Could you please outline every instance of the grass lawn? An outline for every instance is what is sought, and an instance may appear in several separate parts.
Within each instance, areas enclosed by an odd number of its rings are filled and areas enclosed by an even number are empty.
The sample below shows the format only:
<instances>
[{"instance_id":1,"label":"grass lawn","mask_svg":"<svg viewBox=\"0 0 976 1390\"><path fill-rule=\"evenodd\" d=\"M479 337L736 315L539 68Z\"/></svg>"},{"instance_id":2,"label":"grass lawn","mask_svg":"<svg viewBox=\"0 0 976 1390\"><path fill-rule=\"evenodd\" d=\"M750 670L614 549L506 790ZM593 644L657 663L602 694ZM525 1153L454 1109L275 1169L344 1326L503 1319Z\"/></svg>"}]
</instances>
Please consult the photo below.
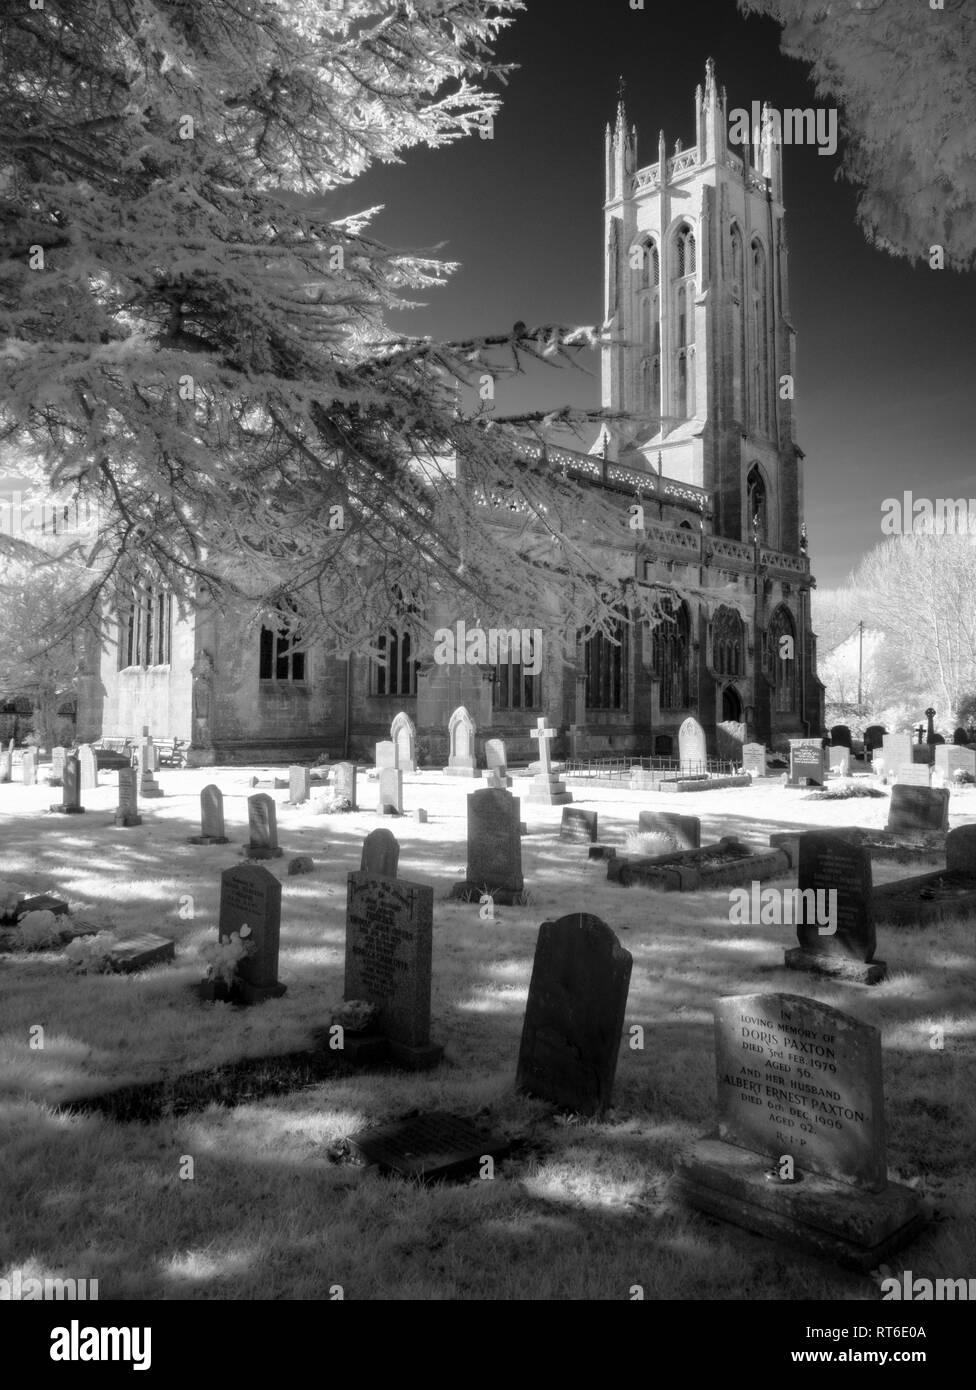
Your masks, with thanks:
<instances>
[{"instance_id":1,"label":"grass lawn","mask_svg":"<svg viewBox=\"0 0 976 1390\"><path fill-rule=\"evenodd\" d=\"M667 1192L675 1155L715 1124L711 1002L720 994L780 991L809 995L879 1027L883 1038L890 1177L919 1187L931 1201L934 1221L895 1262L921 1278L970 1277L976 1270L976 1085L976 944L972 919L922 929L879 926L878 956L889 962L889 979L870 989L785 971L782 951L796 941L791 927L730 927L728 890L678 894L616 886L582 846L558 844L559 808L524 807L523 868L531 905L496 908L493 922L447 896L465 873L465 783L429 772L405 776L406 819L395 821L366 812L332 816L286 806L287 791L274 792L284 858L266 865L283 883L280 975L288 994L252 1010L198 1002L191 989L202 973L197 948L215 938L220 870L240 861L251 768L160 772L164 798L141 805L142 827L114 827L115 777L106 773L78 818L46 814L55 794L46 786L0 785L0 879L56 892L108 930L157 932L177 940L176 962L132 976L75 975L62 952L0 955L0 1165L5 1176L0 1228L0 1276L98 1278L100 1298L322 1299L338 1284L347 1299L627 1299L637 1283L647 1299L879 1299L878 1278L856 1275L676 1206ZM345 874L358 866L362 840L378 824L392 828L401 841L400 876L435 886L432 1039L446 1047L442 1066L425 1074L361 1071L277 1096L129 1125L63 1108L70 1099L252 1057L308 1048L343 996ZM612 1110L601 1123L576 1121L514 1091L515 1062L539 922L582 910L605 919L635 959L625 1023L645 1030L642 1051L622 1042ZM419 1109L481 1116L516 1147L492 1179L423 1189L333 1160L329 1149L350 1132ZM642 808L701 815L704 843L730 833L761 843L772 829L840 825L884 826L888 800L807 801L804 792L772 784L678 797L574 787L574 801L600 812L601 841L623 845ZM195 847L185 840L199 829L199 789L212 780L223 789L229 846ZM976 789L953 791L950 825L976 821ZM875 881L939 867L924 859L913 865L875 862ZM289 878L286 862L293 852L313 855L315 874ZM360 801L372 805L376 787L360 776ZM43 1026L43 1048L30 1047L33 1026ZM408 818L421 805L430 813L427 825ZM944 1029L944 1047L932 1047L935 1027Z\"/></svg>"}]
</instances>

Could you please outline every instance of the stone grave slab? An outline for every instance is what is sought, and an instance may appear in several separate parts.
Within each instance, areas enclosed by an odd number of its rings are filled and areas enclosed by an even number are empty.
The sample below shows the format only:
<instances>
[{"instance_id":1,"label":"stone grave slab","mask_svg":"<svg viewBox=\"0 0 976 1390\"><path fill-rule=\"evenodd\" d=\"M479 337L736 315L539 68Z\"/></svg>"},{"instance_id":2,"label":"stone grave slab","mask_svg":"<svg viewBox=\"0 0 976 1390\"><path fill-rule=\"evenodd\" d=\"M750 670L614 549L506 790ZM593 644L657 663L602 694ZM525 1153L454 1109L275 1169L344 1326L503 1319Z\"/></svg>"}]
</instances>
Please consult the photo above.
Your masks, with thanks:
<instances>
[{"instance_id":1,"label":"stone grave slab","mask_svg":"<svg viewBox=\"0 0 976 1390\"><path fill-rule=\"evenodd\" d=\"M197 836L189 837L188 843L204 845L226 844L230 842L225 834L223 795L219 787L214 784L209 784L202 789L200 794L201 808L201 833Z\"/></svg>"},{"instance_id":2,"label":"stone grave slab","mask_svg":"<svg viewBox=\"0 0 976 1390\"><path fill-rule=\"evenodd\" d=\"M146 933L118 940L118 944L113 948L108 957L111 968L115 973L132 973L149 968L154 965L172 962L175 958L175 945L173 941L151 933Z\"/></svg>"},{"instance_id":3,"label":"stone grave slab","mask_svg":"<svg viewBox=\"0 0 976 1390\"><path fill-rule=\"evenodd\" d=\"M790 756L789 785L800 786L809 781L822 786L824 782L824 751L821 740L801 739L790 739Z\"/></svg>"},{"instance_id":4,"label":"stone grave slab","mask_svg":"<svg viewBox=\"0 0 976 1390\"><path fill-rule=\"evenodd\" d=\"M561 842L595 844L598 838L598 812L575 807L563 807L559 838Z\"/></svg>"},{"instance_id":5,"label":"stone grave slab","mask_svg":"<svg viewBox=\"0 0 976 1390\"><path fill-rule=\"evenodd\" d=\"M390 815L401 815L403 811L403 772L398 768L382 768L379 774L379 784L378 809L381 814Z\"/></svg>"},{"instance_id":6,"label":"stone grave slab","mask_svg":"<svg viewBox=\"0 0 976 1390\"><path fill-rule=\"evenodd\" d=\"M742 761L743 773L755 777L763 777L767 775L766 746L758 743L745 743L742 750Z\"/></svg>"},{"instance_id":7,"label":"stone grave slab","mask_svg":"<svg viewBox=\"0 0 976 1390\"><path fill-rule=\"evenodd\" d=\"M623 1028L633 958L605 923L591 914L573 914L541 924L534 958L517 1067L516 1087L575 1113L590 1116L602 1115L610 1104Z\"/></svg>"},{"instance_id":8,"label":"stone grave slab","mask_svg":"<svg viewBox=\"0 0 976 1390\"><path fill-rule=\"evenodd\" d=\"M62 746L56 746L52 748L52 760L50 778L50 784L54 786L60 786L62 782L63 771L65 759L67 755L67 749Z\"/></svg>"},{"instance_id":9,"label":"stone grave slab","mask_svg":"<svg viewBox=\"0 0 976 1390\"><path fill-rule=\"evenodd\" d=\"M897 879L874 888L874 910L877 917L896 926L920 926L961 917L976 917L976 824L949 830L945 841L946 869Z\"/></svg>"},{"instance_id":10,"label":"stone grave slab","mask_svg":"<svg viewBox=\"0 0 976 1390\"><path fill-rule=\"evenodd\" d=\"M917 763L915 764L902 766L894 775L893 781L895 786L931 787L932 769L928 764Z\"/></svg>"},{"instance_id":11,"label":"stone grave slab","mask_svg":"<svg viewBox=\"0 0 976 1390\"><path fill-rule=\"evenodd\" d=\"M81 775L79 758L75 755L68 755L65 760L62 776L62 802L50 805L51 812L66 814L77 814L84 813L85 809L80 803L80 793Z\"/></svg>"},{"instance_id":12,"label":"stone grave slab","mask_svg":"<svg viewBox=\"0 0 976 1390\"><path fill-rule=\"evenodd\" d=\"M81 791L97 788L98 783L98 772L95 751L89 743L79 745L78 754L81 771Z\"/></svg>"},{"instance_id":13,"label":"stone grave slab","mask_svg":"<svg viewBox=\"0 0 976 1390\"><path fill-rule=\"evenodd\" d=\"M377 770L396 767L396 749L392 741L386 740L376 743L375 748L375 766Z\"/></svg>"},{"instance_id":14,"label":"stone grave slab","mask_svg":"<svg viewBox=\"0 0 976 1390\"><path fill-rule=\"evenodd\" d=\"M22 780L24 785L28 785L32 786L36 784L37 760L37 753L32 749L27 749L22 753L21 766Z\"/></svg>"},{"instance_id":15,"label":"stone grave slab","mask_svg":"<svg viewBox=\"0 0 976 1390\"><path fill-rule=\"evenodd\" d=\"M704 729L697 719L688 716L681 724L678 731L679 761L679 771L683 774L707 774L707 743Z\"/></svg>"},{"instance_id":16,"label":"stone grave slab","mask_svg":"<svg viewBox=\"0 0 976 1390\"><path fill-rule=\"evenodd\" d=\"M412 720L403 710L394 717L391 727L391 740L394 744L397 768L402 772L416 772L416 729Z\"/></svg>"},{"instance_id":17,"label":"stone grave slab","mask_svg":"<svg viewBox=\"0 0 976 1390\"><path fill-rule=\"evenodd\" d=\"M887 976L886 962L875 960L876 938L873 910L873 893L870 849L865 844L852 844L843 833L835 830L806 832L800 835L796 886L801 891L836 893L836 931L825 931L815 922L802 921L797 924L798 947L785 951L786 968L840 977L850 982L876 985Z\"/></svg>"},{"instance_id":18,"label":"stone grave slab","mask_svg":"<svg viewBox=\"0 0 976 1390\"><path fill-rule=\"evenodd\" d=\"M451 713L448 727L449 745L449 760L448 767L444 769L446 775L480 778L482 774L478 768L475 753L475 744L476 724L464 706L460 706Z\"/></svg>"},{"instance_id":19,"label":"stone grave slab","mask_svg":"<svg viewBox=\"0 0 976 1390\"><path fill-rule=\"evenodd\" d=\"M895 785L892 790L886 829L893 834L908 835L944 832L948 829L949 790L945 788L920 787Z\"/></svg>"},{"instance_id":20,"label":"stone grave slab","mask_svg":"<svg viewBox=\"0 0 976 1390\"><path fill-rule=\"evenodd\" d=\"M553 770L550 743L556 734L556 730L546 726L545 719L540 717L534 730L530 730L530 736L539 742L539 769L529 786L526 799L530 802L552 805L560 805L571 803L573 799L572 794L566 790L565 784Z\"/></svg>"},{"instance_id":21,"label":"stone grave slab","mask_svg":"<svg viewBox=\"0 0 976 1390\"><path fill-rule=\"evenodd\" d=\"M353 809L357 807L357 768L355 764L350 762L343 762L335 765L333 772L333 788L335 795L348 799Z\"/></svg>"},{"instance_id":22,"label":"stone grave slab","mask_svg":"<svg viewBox=\"0 0 976 1390\"><path fill-rule=\"evenodd\" d=\"M718 1135L701 1140L679 1160L675 1182L676 1194L698 1210L861 1270L870 1270L923 1229L922 1201L916 1191L888 1183L880 1032L875 1028L817 1001L789 994L756 994L721 998L715 1004L715 1045L718 1099Z\"/></svg>"},{"instance_id":23,"label":"stone grave slab","mask_svg":"<svg viewBox=\"0 0 976 1390\"><path fill-rule=\"evenodd\" d=\"M418 1071L437 1065L444 1049L429 1041L432 958L433 887L408 881L352 872L347 881L346 940L344 1000L364 1000L379 1007L374 1032L386 1040L392 1060Z\"/></svg>"},{"instance_id":24,"label":"stone grave slab","mask_svg":"<svg viewBox=\"0 0 976 1390\"><path fill-rule=\"evenodd\" d=\"M976 750L966 745L948 744L935 746L934 764L935 770L947 784L951 783L957 774L963 776L976 777Z\"/></svg>"},{"instance_id":25,"label":"stone grave slab","mask_svg":"<svg viewBox=\"0 0 976 1390\"><path fill-rule=\"evenodd\" d=\"M242 851L248 859L263 860L280 857L283 852L278 843L275 801L264 792L248 797L249 841Z\"/></svg>"},{"instance_id":26,"label":"stone grave slab","mask_svg":"<svg viewBox=\"0 0 976 1390\"><path fill-rule=\"evenodd\" d=\"M492 1135L468 1119L443 1112L429 1112L349 1136L346 1141L360 1160L381 1172L425 1183L444 1180L456 1180L479 1174L485 1157L500 1161L511 1151L508 1141Z\"/></svg>"},{"instance_id":27,"label":"stone grave slab","mask_svg":"<svg viewBox=\"0 0 976 1390\"><path fill-rule=\"evenodd\" d=\"M289 803L294 806L302 805L310 799L311 791L311 769L303 765L289 765Z\"/></svg>"},{"instance_id":28,"label":"stone grave slab","mask_svg":"<svg viewBox=\"0 0 976 1390\"><path fill-rule=\"evenodd\" d=\"M494 901L501 904L518 904L524 902L524 882L522 868L520 823L520 799L503 789L486 788L467 796L467 854L466 879L452 888L452 897L466 902L479 901L484 892L490 894Z\"/></svg>"},{"instance_id":29,"label":"stone grave slab","mask_svg":"<svg viewBox=\"0 0 976 1390\"><path fill-rule=\"evenodd\" d=\"M122 827L134 827L142 824L142 818L138 812L138 772L134 767L118 769L118 803L114 819L116 825Z\"/></svg>"},{"instance_id":30,"label":"stone grave slab","mask_svg":"<svg viewBox=\"0 0 976 1390\"><path fill-rule=\"evenodd\" d=\"M850 748L840 745L830 747L827 751L829 770L832 774L845 777L850 775L850 765L851 753Z\"/></svg>"},{"instance_id":31,"label":"stone grave slab","mask_svg":"<svg viewBox=\"0 0 976 1390\"><path fill-rule=\"evenodd\" d=\"M675 813L648 811L641 811L638 818L638 831L642 833L667 835L672 842L675 850L698 850L701 845L701 825L700 818L696 816L685 816Z\"/></svg>"}]
</instances>

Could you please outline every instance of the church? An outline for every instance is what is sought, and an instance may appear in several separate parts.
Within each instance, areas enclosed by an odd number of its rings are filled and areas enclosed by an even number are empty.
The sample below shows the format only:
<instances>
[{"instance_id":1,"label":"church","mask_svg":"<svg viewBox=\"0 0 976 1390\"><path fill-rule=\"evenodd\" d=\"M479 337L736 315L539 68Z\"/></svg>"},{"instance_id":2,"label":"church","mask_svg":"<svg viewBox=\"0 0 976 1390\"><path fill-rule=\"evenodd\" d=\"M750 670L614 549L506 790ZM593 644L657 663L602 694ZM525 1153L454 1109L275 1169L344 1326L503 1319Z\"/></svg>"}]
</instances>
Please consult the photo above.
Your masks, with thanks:
<instances>
[{"instance_id":1,"label":"church","mask_svg":"<svg viewBox=\"0 0 976 1390\"><path fill-rule=\"evenodd\" d=\"M642 166L622 100L605 142L603 406L609 415L627 414L627 427L604 424L588 451L526 442L525 454L604 494L621 510L621 550L634 560L633 584L665 592L656 626L623 613L615 636L578 634L575 663L551 652L502 643L480 664L442 664L396 628L377 635L372 654L341 657L206 603L182 616L164 591L142 591L122 614L79 678L78 737L136 736L146 724L157 737L185 740L191 765L309 760L321 754L368 761L401 710L415 722L421 767L447 765L449 714L463 704L475 721L479 754L487 738L504 738L512 764L537 756L530 734L541 715L557 730L556 757L676 756L678 727L691 714L705 726L711 756L729 756L729 729L772 747L823 730L823 699L810 616L811 577L803 518L803 454L793 435L795 331L791 321L781 148L767 110L751 145L730 146L727 102L710 59L694 100L695 144L668 152L661 133L656 162ZM456 613L439 619L453 629Z\"/></svg>"}]
</instances>

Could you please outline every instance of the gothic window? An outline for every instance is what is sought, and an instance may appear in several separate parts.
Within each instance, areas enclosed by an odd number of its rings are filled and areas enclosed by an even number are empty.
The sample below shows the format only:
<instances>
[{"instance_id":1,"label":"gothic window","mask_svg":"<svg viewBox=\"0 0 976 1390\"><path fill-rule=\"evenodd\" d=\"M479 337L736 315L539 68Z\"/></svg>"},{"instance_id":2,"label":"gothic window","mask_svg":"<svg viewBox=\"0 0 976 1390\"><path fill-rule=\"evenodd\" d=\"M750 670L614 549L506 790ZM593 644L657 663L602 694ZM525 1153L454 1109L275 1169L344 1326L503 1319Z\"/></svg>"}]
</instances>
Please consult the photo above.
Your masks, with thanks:
<instances>
[{"instance_id":1,"label":"gothic window","mask_svg":"<svg viewBox=\"0 0 976 1390\"><path fill-rule=\"evenodd\" d=\"M654 376L656 360L653 361L645 356L641 363L641 409L648 413L656 413L656 399L654 389Z\"/></svg>"},{"instance_id":2,"label":"gothic window","mask_svg":"<svg viewBox=\"0 0 976 1390\"><path fill-rule=\"evenodd\" d=\"M665 617L652 631L652 668L655 676L660 682L660 710L678 710L688 708L690 701L690 683L691 629L689 610L684 602L665 598L661 605Z\"/></svg>"},{"instance_id":3,"label":"gothic window","mask_svg":"<svg viewBox=\"0 0 976 1390\"><path fill-rule=\"evenodd\" d=\"M280 606L278 619L262 625L259 642L259 680L296 683L305 681L306 655L304 651L299 649L300 639L294 617L295 609L292 603L286 601Z\"/></svg>"},{"instance_id":4,"label":"gothic window","mask_svg":"<svg viewBox=\"0 0 976 1390\"><path fill-rule=\"evenodd\" d=\"M695 414L695 350L693 346L687 349L687 376L686 411L688 418Z\"/></svg>"},{"instance_id":5,"label":"gothic window","mask_svg":"<svg viewBox=\"0 0 976 1390\"><path fill-rule=\"evenodd\" d=\"M600 711L622 711L628 709L629 638L629 622L622 616L615 623L610 636L598 631L585 641L585 702L587 710Z\"/></svg>"},{"instance_id":6,"label":"gothic window","mask_svg":"<svg viewBox=\"0 0 976 1390\"><path fill-rule=\"evenodd\" d=\"M765 253L760 241L752 242L751 331L751 411L752 423L759 432L768 433L770 420L769 403L769 331L768 282Z\"/></svg>"},{"instance_id":7,"label":"gothic window","mask_svg":"<svg viewBox=\"0 0 976 1390\"><path fill-rule=\"evenodd\" d=\"M767 538L767 498L765 484L759 464L753 464L747 476L747 538L752 539L754 533L761 542Z\"/></svg>"},{"instance_id":8,"label":"gothic window","mask_svg":"<svg viewBox=\"0 0 976 1390\"><path fill-rule=\"evenodd\" d=\"M741 235L737 226L733 224L730 230L730 280L741 288L742 276L742 244Z\"/></svg>"},{"instance_id":9,"label":"gothic window","mask_svg":"<svg viewBox=\"0 0 976 1390\"><path fill-rule=\"evenodd\" d=\"M659 254L656 246L652 240L648 239L642 243L641 272L641 283L644 289L650 289L659 285L660 273L660 267Z\"/></svg>"},{"instance_id":10,"label":"gothic window","mask_svg":"<svg viewBox=\"0 0 976 1390\"><path fill-rule=\"evenodd\" d=\"M694 308L695 290L693 282L688 282L684 287L685 307L685 330L684 343L689 346L695 343L695 315Z\"/></svg>"},{"instance_id":11,"label":"gothic window","mask_svg":"<svg viewBox=\"0 0 976 1390\"><path fill-rule=\"evenodd\" d=\"M687 349L694 342L695 254L694 234L688 226L684 225L677 230L673 245L673 270L672 327L670 335L672 350L672 413L678 419L687 419L692 408L689 390L689 364L687 358Z\"/></svg>"},{"instance_id":12,"label":"gothic window","mask_svg":"<svg viewBox=\"0 0 976 1390\"><path fill-rule=\"evenodd\" d=\"M652 361L651 370L651 389L652 408L655 414L660 410L660 392L661 388L660 373L660 358L656 355Z\"/></svg>"},{"instance_id":13,"label":"gothic window","mask_svg":"<svg viewBox=\"0 0 976 1390\"><path fill-rule=\"evenodd\" d=\"M685 226L678 231L675 248L676 253L675 272L675 277L681 279L688 275L694 274L696 267L695 244L694 234L689 227Z\"/></svg>"},{"instance_id":14,"label":"gothic window","mask_svg":"<svg viewBox=\"0 0 976 1390\"><path fill-rule=\"evenodd\" d=\"M542 676L528 673L522 663L516 659L521 652L517 649L508 653L512 659L499 659L494 669L492 692L492 705L494 710L542 710Z\"/></svg>"},{"instance_id":15,"label":"gothic window","mask_svg":"<svg viewBox=\"0 0 976 1390\"><path fill-rule=\"evenodd\" d=\"M731 299L732 365L732 410L734 419L740 423L744 423L744 383L743 370L744 354L743 327L742 239L738 228L734 223L730 232L731 255L730 259Z\"/></svg>"},{"instance_id":16,"label":"gothic window","mask_svg":"<svg viewBox=\"0 0 976 1390\"><path fill-rule=\"evenodd\" d=\"M712 623L712 665L717 674L727 676L738 677L743 674L743 655L745 636L744 624L740 615L734 608L723 606L717 610Z\"/></svg>"},{"instance_id":17,"label":"gothic window","mask_svg":"<svg viewBox=\"0 0 976 1390\"><path fill-rule=\"evenodd\" d=\"M688 366L686 352L682 349L677 355L676 408L676 415L681 419L687 418L688 412Z\"/></svg>"},{"instance_id":18,"label":"gothic window","mask_svg":"<svg viewBox=\"0 0 976 1390\"><path fill-rule=\"evenodd\" d=\"M397 695L404 696L415 696L417 692L417 674L420 663L412 657L412 639L408 631L392 626L376 637L377 655L371 660L370 693L375 696Z\"/></svg>"},{"instance_id":19,"label":"gothic window","mask_svg":"<svg viewBox=\"0 0 976 1390\"><path fill-rule=\"evenodd\" d=\"M780 713L793 713L796 708L796 633L792 615L782 604L775 611L770 620L766 653L767 661L767 672L772 680L774 688L773 709ZM781 641L785 636L793 640L788 644Z\"/></svg>"},{"instance_id":20,"label":"gothic window","mask_svg":"<svg viewBox=\"0 0 976 1390\"><path fill-rule=\"evenodd\" d=\"M151 666L169 664L171 659L172 594L157 586L137 588L120 613L119 669L132 666Z\"/></svg>"}]
</instances>

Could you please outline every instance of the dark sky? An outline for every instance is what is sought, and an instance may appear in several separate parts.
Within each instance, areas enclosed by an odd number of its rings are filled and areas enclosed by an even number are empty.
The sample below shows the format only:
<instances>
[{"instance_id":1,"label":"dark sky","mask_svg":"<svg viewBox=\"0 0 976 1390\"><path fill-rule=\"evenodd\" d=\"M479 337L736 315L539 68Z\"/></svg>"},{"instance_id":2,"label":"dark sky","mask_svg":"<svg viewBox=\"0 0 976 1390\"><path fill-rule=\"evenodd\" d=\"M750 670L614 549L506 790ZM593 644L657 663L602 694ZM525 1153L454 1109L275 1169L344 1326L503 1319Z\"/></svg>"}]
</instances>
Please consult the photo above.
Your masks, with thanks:
<instances>
[{"instance_id":1,"label":"dark sky","mask_svg":"<svg viewBox=\"0 0 976 1390\"><path fill-rule=\"evenodd\" d=\"M444 243L438 254L463 266L445 288L430 292L428 307L396 318L398 329L445 338L509 329L514 322L598 323L602 312L602 223L605 123L614 116L619 75L625 78L628 116L638 126L640 166L657 161L657 132L663 126L670 154L679 135L686 148L694 144L693 99L708 56L713 56L731 110L767 98L776 108L817 105L804 65L780 56L778 26L766 19L741 17L733 0L646 0L645 11L631 11L627 0L528 0L527 8L498 43L497 57L521 65L508 81L493 140L470 139L438 151L407 151L403 165L377 167L343 193L342 211L384 202L373 232L399 249L422 251ZM783 152L793 320L798 332L797 437L806 454L806 512L814 572L822 589L842 583L863 554L879 541L882 501L910 489L917 496L976 496L975 277L915 267L868 246L854 221L855 189L835 179L844 137L835 157L820 156L815 147L786 147ZM587 354L593 374L546 370L498 388L498 413L560 404L599 405L598 358Z\"/></svg>"}]
</instances>

